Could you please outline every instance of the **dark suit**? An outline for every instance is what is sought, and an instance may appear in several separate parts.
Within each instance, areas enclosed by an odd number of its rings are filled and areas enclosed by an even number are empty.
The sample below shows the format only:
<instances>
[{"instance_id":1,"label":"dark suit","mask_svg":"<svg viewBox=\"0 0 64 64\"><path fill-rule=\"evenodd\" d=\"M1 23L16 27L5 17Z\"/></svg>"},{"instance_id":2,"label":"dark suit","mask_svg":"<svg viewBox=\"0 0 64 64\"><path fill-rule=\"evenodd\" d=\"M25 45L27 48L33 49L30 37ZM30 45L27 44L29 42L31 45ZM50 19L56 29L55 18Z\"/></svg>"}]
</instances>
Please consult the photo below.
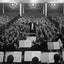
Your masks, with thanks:
<instances>
[{"instance_id":1,"label":"dark suit","mask_svg":"<svg viewBox=\"0 0 64 64\"><path fill-rule=\"evenodd\" d=\"M60 63L48 63L51 64L62 64Z\"/></svg>"},{"instance_id":2,"label":"dark suit","mask_svg":"<svg viewBox=\"0 0 64 64\"><path fill-rule=\"evenodd\" d=\"M35 33L36 31L36 23L31 22L29 23L30 27L30 33Z\"/></svg>"}]
</instances>

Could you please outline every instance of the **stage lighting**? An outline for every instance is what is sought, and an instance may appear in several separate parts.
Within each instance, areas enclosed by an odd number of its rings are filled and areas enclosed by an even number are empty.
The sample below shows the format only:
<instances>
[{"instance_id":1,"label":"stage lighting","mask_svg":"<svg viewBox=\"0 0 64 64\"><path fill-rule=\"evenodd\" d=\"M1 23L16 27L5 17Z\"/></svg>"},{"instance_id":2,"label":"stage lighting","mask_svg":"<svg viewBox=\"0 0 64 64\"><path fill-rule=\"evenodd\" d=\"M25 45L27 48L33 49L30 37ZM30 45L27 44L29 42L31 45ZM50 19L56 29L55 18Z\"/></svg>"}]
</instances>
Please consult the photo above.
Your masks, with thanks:
<instances>
[{"instance_id":1,"label":"stage lighting","mask_svg":"<svg viewBox=\"0 0 64 64\"><path fill-rule=\"evenodd\" d=\"M9 7L13 9L14 9L18 7L18 3L9 3Z\"/></svg>"},{"instance_id":2,"label":"stage lighting","mask_svg":"<svg viewBox=\"0 0 64 64\"><path fill-rule=\"evenodd\" d=\"M56 3L51 3L51 6L56 6Z\"/></svg>"},{"instance_id":3,"label":"stage lighting","mask_svg":"<svg viewBox=\"0 0 64 64\"><path fill-rule=\"evenodd\" d=\"M37 6L37 4L36 3L32 3L28 6L30 6L30 8L36 8Z\"/></svg>"},{"instance_id":4,"label":"stage lighting","mask_svg":"<svg viewBox=\"0 0 64 64\"><path fill-rule=\"evenodd\" d=\"M13 6L14 6L14 3L10 4Z\"/></svg>"},{"instance_id":5,"label":"stage lighting","mask_svg":"<svg viewBox=\"0 0 64 64\"><path fill-rule=\"evenodd\" d=\"M33 2L32 6L36 5L34 4Z\"/></svg>"},{"instance_id":6,"label":"stage lighting","mask_svg":"<svg viewBox=\"0 0 64 64\"><path fill-rule=\"evenodd\" d=\"M51 3L50 5L51 9L57 9L59 7L58 3Z\"/></svg>"},{"instance_id":7,"label":"stage lighting","mask_svg":"<svg viewBox=\"0 0 64 64\"><path fill-rule=\"evenodd\" d=\"M56 6L56 4L53 5Z\"/></svg>"}]
</instances>

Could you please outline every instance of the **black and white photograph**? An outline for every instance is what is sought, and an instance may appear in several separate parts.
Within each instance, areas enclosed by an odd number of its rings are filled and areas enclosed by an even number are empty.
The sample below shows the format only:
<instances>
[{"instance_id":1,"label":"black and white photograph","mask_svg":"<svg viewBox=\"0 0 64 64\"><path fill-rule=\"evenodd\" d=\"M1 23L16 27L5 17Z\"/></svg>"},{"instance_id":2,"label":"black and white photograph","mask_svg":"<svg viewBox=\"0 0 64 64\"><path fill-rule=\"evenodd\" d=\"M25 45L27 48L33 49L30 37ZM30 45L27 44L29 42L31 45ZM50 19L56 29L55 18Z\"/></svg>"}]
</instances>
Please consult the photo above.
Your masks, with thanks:
<instances>
[{"instance_id":1,"label":"black and white photograph","mask_svg":"<svg viewBox=\"0 0 64 64\"><path fill-rule=\"evenodd\" d=\"M63 25L64 21L64 0L0 0L0 64L64 64L64 23Z\"/></svg>"}]
</instances>

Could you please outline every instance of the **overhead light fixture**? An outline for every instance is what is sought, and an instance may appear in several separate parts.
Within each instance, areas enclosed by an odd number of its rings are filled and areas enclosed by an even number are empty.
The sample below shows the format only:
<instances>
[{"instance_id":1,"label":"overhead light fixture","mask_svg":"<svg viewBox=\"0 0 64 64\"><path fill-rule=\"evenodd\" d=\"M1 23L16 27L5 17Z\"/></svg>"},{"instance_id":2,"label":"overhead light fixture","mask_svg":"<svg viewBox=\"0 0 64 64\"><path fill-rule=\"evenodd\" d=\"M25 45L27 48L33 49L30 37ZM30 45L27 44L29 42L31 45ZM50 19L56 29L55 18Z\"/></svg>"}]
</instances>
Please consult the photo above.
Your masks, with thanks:
<instances>
[{"instance_id":1,"label":"overhead light fixture","mask_svg":"<svg viewBox=\"0 0 64 64\"><path fill-rule=\"evenodd\" d=\"M37 4L35 3L31 3L29 6L32 8L36 8L37 6Z\"/></svg>"},{"instance_id":2,"label":"overhead light fixture","mask_svg":"<svg viewBox=\"0 0 64 64\"><path fill-rule=\"evenodd\" d=\"M56 6L56 4L53 5Z\"/></svg>"},{"instance_id":3,"label":"overhead light fixture","mask_svg":"<svg viewBox=\"0 0 64 64\"><path fill-rule=\"evenodd\" d=\"M35 6L34 2L33 4L32 2L32 6Z\"/></svg>"},{"instance_id":4,"label":"overhead light fixture","mask_svg":"<svg viewBox=\"0 0 64 64\"><path fill-rule=\"evenodd\" d=\"M17 8L18 4L19 3L9 3L9 7L13 9Z\"/></svg>"},{"instance_id":5,"label":"overhead light fixture","mask_svg":"<svg viewBox=\"0 0 64 64\"><path fill-rule=\"evenodd\" d=\"M51 6L56 6L56 3L51 3Z\"/></svg>"}]
</instances>

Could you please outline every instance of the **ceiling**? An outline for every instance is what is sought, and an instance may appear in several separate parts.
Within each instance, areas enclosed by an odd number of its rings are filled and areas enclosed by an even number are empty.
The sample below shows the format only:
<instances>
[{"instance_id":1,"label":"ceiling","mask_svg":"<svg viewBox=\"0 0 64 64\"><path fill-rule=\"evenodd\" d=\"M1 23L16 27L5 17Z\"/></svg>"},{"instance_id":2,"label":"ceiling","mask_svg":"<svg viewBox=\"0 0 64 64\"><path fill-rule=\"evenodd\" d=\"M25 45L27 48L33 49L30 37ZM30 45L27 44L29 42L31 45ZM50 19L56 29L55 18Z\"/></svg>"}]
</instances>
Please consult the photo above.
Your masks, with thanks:
<instances>
[{"instance_id":1,"label":"ceiling","mask_svg":"<svg viewBox=\"0 0 64 64\"><path fill-rule=\"evenodd\" d=\"M0 3L15 3L13 2L18 3L20 2L25 3L45 3L43 2L52 3L64 3L64 0L0 0Z\"/></svg>"}]
</instances>

